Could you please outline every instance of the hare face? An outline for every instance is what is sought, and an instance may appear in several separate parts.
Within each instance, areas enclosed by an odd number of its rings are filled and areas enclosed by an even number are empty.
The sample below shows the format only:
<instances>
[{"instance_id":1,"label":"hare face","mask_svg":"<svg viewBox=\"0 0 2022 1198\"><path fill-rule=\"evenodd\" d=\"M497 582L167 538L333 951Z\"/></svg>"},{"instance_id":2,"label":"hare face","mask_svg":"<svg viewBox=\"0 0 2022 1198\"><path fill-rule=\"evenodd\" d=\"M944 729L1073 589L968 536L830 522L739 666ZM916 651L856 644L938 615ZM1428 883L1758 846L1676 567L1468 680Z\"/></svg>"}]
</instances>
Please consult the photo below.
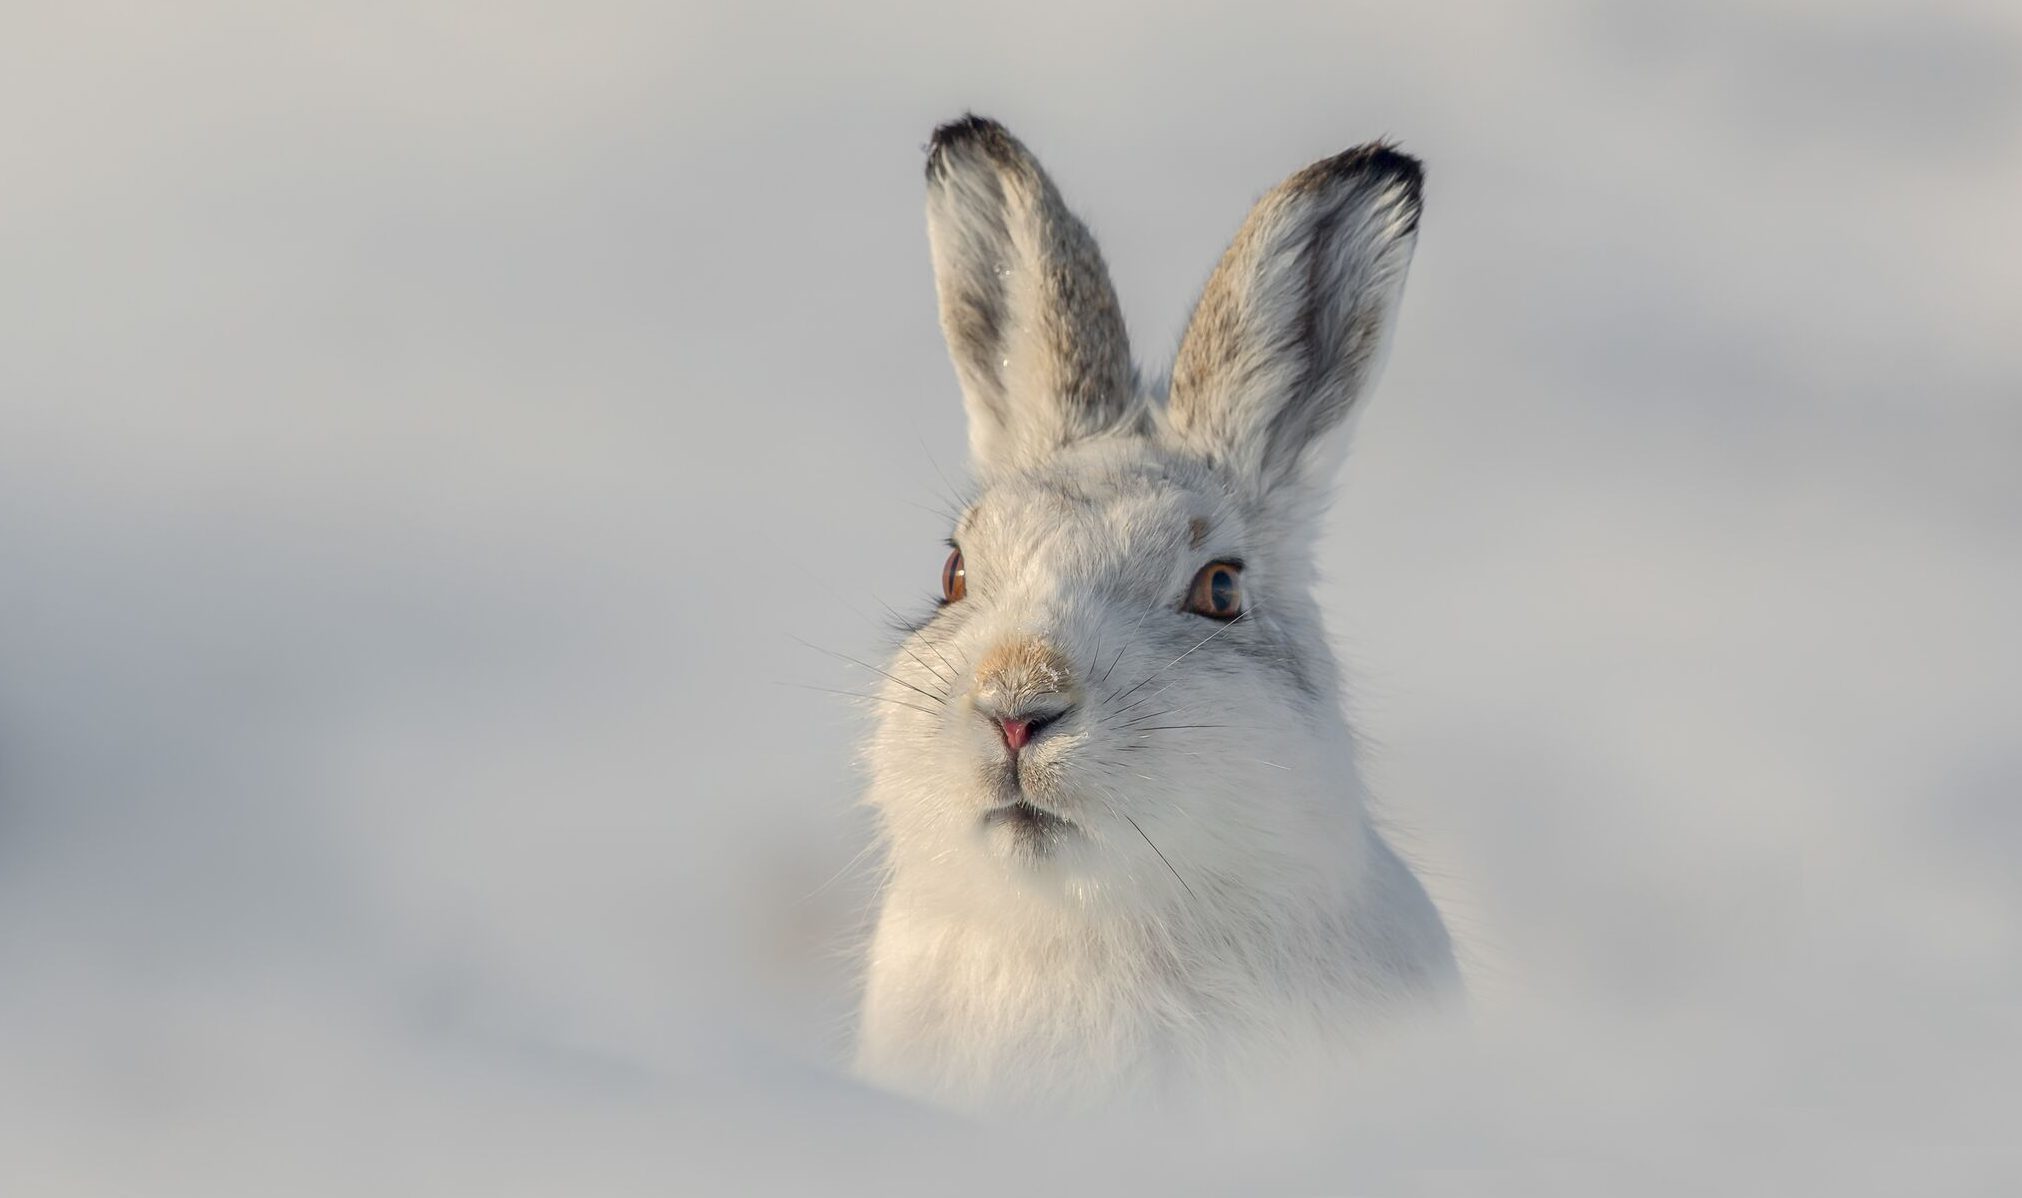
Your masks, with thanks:
<instances>
[{"instance_id":1,"label":"hare face","mask_svg":"<svg viewBox=\"0 0 2022 1198\"><path fill-rule=\"evenodd\" d=\"M1306 556L1212 466L1143 436L1090 439L985 488L951 531L965 572L965 590L914 631L889 664L886 714L871 755L878 797L896 853L974 898L998 884L1085 902L1155 905L1259 867L1279 872L1318 843L1343 837L1338 788L1352 784L1353 761L1342 749L1332 660L1305 647L1319 634L1306 585ZM1220 590L1201 600L1203 574Z\"/></svg>"},{"instance_id":2,"label":"hare face","mask_svg":"<svg viewBox=\"0 0 2022 1198\"><path fill-rule=\"evenodd\" d=\"M1417 226L1418 165L1383 146L1366 146L1301 170L1261 200L1207 285L1162 395L1141 391L1114 291L1094 240L1026 149L998 125L972 118L939 129L928 157L928 219L943 324L969 416L972 465L982 490L952 530L947 601L894 657L871 767L895 867L921 879L988 862L1019 885L1107 899L1133 895L1155 902L1226 877L1284 876L1294 860L1327 860L1312 848L1360 836L1353 805L1339 798L1355 782L1333 667L1310 597L1310 540L1355 405L1377 373Z\"/></svg>"},{"instance_id":3,"label":"hare face","mask_svg":"<svg viewBox=\"0 0 2022 1198\"><path fill-rule=\"evenodd\" d=\"M1262 199L1207 284L1163 395L1141 392L1116 298L1095 242L1030 154L1000 126L973 117L938 130L928 158L928 216L942 320L969 415L972 465L982 491L950 532L949 599L895 654L871 761L893 867L919 879L947 875L977 894L965 872L985 862L1015 884L1084 898L1160 900L1228 878L1284 877L1302 859L1339 871L1324 848L1358 838L1352 759L1332 662L1310 599L1310 541L1355 405L1377 373L1417 227L1418 165L1383 146L1366 146L1301 170Z\"/></svg>"}]
</instances>

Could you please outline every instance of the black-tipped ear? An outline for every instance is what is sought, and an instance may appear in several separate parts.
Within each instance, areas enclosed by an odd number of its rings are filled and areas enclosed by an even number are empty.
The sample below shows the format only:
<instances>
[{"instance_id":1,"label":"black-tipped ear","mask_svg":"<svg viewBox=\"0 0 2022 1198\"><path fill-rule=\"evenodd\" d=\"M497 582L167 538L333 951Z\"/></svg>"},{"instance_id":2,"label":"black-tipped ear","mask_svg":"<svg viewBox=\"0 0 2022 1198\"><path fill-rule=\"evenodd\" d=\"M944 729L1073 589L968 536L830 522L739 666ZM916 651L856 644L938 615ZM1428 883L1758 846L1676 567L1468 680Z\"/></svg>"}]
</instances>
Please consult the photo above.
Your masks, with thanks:
<instances>
[{"instance_id":1,"label":"black-tipped ear","mask_svg":"<svg viewBox=\"0 0 2022 1198\"><path fill-rule=\"evenodd\" d=\"M1025 147L996 122L970 115L935 130L927 158L927 215L943 331L963 389L969 417L972 458L980 472L1029 465L1073 440L1124 424L1137 408L1136 383L1120 309L1103 260L1088 229L1068 210L1051 181Z\"/></svg>"},{"instance_id":2,"label":"black-tipped ear","mask_svg":"<svg viewBox=\"0 0 2022 1198\"><path fill-rule=\"evenodd\" d=\"M1376 142L1315 163L1291 176L1259 201L1211 277L1187 330L1172 375L1169 411L1171 433L1185 447L1219 461L1241 480L1265 492L1296 478L1324 485L1345 449L1347 418L1373 385L1380 370L1413 250L1421 207L1422 172L1417 160Z\"/></svg>"}]
</instances>

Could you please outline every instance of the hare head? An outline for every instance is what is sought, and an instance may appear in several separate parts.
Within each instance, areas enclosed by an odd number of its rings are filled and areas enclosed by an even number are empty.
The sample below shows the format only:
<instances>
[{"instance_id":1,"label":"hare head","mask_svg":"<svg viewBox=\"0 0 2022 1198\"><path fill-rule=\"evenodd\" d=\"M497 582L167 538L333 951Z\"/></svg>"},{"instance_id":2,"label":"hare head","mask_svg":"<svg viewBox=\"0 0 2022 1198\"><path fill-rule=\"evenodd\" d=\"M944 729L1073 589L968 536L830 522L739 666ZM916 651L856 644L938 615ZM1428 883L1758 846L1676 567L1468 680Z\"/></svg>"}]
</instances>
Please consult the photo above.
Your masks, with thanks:
<instances>
[{"instance_id":1,"label":"hare head","mask_svg":"<svg viewBox=\"0 0 2022 1198\"><path fill-rule=\"evenodd\" d=\"M964 396L977 494L951 530L941 605L900 648L871 763L895 870L937 875L966 903L998 885L1086 904L1157 907L1184 893L1270 885L1339 884L1359 837L1359 799L1333 664L1310 593L1315 528L1356 412L1379 372L1415 240L1422 179L1417 161L1376 143L1300 170L1261 200L1207 283L1164 390L1140 387L1115 293L1095 242L1028 151L1001 126L972 116L937 130L927 159L928 217L941 320Z\"/></svg>"}]
</instances>

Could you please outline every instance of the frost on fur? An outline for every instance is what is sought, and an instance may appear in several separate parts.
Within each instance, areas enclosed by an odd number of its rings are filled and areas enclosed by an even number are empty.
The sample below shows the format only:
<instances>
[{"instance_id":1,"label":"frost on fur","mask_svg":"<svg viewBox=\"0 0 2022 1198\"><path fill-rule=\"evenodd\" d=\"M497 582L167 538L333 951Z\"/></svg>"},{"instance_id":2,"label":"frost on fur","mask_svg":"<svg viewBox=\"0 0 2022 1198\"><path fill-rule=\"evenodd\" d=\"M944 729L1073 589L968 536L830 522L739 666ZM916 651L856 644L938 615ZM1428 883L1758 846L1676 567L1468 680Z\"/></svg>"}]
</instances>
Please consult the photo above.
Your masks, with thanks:
<instances>
[{"instance_id":1,"label":"frost on fur","mask_svg":"<svg viewBox=\"0 0 2022 1198\"><path fill-rule=\"evenodd\" d=\"M1334 665L1311 594L1311 499L1326 485L1349 419L1375 380L1416 234L1420 176L1416 162L1383 145L1360 148L1305 168L1262 198L1211 278L1179 352L1168 400L1139 393L1114 292L1095 244L1026 149L995 123L971 117L937 130L928 158L928 219L943 325L964 395L981 492L950 531L965 566L965 586L894 654L869 763L888 880L866 968L858 1067L871 1080L920 1096L969 1107L1088 1105L1128 1096L1238 1095L1344 1070L1379 1027L1458 988L1445 928L1418 881L1370 824ZM1187 598L1209 567L1224 591L1211 611Z\"/></svg>"}]
</instances>

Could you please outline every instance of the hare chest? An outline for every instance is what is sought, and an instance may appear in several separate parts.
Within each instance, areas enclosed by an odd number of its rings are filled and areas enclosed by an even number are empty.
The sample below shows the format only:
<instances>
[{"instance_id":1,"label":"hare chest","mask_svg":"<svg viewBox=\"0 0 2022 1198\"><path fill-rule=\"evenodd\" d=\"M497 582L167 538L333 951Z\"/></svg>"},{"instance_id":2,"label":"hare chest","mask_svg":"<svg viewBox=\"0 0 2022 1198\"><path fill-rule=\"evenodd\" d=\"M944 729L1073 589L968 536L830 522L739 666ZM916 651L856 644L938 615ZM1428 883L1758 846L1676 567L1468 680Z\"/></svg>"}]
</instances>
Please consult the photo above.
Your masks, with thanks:
<instances>
[{"instance_id":1,"label":"hare chest","mask_svg":"<svg viewBox=\"0 0 2022 1198\"><path fill-rule=\"evenodd\" d=\"M1360 1024L1358 997L1318 976L1304 978L1247 961L1179 952L1154 936L1090 932L1022 935L887 909L874 944L862 1015L857 1071L869 1080L906 1094L963 1107L1090 1105L1121 1097L1147 1098L1248 1089L1252 1081L1340 1065L1351 1053L1346 1031Z\"/></svg>"}]
</instances>

